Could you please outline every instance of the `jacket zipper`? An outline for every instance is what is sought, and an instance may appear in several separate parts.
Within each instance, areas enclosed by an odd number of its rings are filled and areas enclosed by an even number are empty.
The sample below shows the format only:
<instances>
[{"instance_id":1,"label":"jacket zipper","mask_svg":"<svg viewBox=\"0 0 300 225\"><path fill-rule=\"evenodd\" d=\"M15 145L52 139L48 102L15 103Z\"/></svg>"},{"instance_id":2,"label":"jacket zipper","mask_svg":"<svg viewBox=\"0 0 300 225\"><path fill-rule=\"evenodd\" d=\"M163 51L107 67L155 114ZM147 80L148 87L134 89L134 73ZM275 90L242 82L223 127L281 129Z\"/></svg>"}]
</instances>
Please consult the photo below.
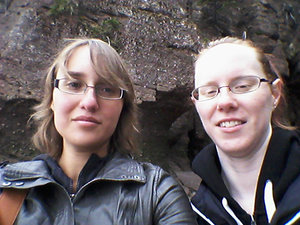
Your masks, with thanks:
<instances>
[{"instance_id":1,"label":"jacket zipper","mask_svg":"<svg viewBox=\"0 0 300 225\"><path fill-rule=\"evenodd\" d=\"M72 202L75 196L75 193L70 193L72 194L69 194L70 200L71 198Z\"/></svg>"}]
</instances>

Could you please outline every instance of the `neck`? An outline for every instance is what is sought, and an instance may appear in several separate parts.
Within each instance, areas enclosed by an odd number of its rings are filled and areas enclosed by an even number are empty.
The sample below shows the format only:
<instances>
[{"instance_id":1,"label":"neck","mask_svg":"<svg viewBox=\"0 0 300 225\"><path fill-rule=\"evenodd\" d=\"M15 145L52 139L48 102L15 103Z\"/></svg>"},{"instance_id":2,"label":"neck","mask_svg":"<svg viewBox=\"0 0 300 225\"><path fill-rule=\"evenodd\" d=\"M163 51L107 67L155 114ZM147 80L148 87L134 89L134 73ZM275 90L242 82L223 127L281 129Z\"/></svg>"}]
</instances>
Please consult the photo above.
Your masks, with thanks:
<instances>
[{"instance_id":1,"label":"neck","mask_svg":"<svg viewBox=\"0 0 300 225\"><path fill-rule=\"evenodd\" d=\"M237 158L232 157L225 154L221 151L217 150L219 156L222 169L222 175L224 182L228 189L231 195L240 205L245 211L251 215L253 214L255 202L255 196L257 183L260 171L272 132L272 129L269 129L269 133L267 134L265 139L263 143L259 148L255 150L249 155L247 157Z\"/></svg>"},{"instance_id":2,"label":"neck","mask_svg":"<svg viewBox=\"0 0 300 225\"><path fill-rule=\"evenodd\" d=\"M75 193L75 191L77 186L79 174L89 159L90 158L91 154L95 153L96 154L100 157L105 157L107 154L107 146L105 146L102 150L92 151L85 151L78 149L72 147L67 145L64 142L64 145L61 157L58 161L58 163L66 175L72 179L73 181L73 189Z\"/></svg>"}]
</instances>

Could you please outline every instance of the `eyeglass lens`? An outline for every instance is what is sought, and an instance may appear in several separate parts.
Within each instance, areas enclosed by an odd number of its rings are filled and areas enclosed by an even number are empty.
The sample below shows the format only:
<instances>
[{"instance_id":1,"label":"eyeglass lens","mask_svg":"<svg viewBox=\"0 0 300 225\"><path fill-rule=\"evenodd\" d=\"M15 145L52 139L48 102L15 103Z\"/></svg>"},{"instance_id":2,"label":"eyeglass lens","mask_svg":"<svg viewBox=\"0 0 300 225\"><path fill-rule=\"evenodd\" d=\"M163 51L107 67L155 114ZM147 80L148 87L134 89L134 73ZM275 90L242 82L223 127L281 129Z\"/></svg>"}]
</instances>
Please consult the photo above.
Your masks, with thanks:
<instances>
[{"instance_id":1,"label":"eyeglass lens","mask_svg":"<svg viewBox=\"0 0 300 225\"><path fill-rule=\"evenodd\" d=\"M236 94L241 94L250 92L255 90L259 87L261 82L269 82L268 80L255 76L243 76L237 78L230 82L228 86L223 86L219 87L214 85L207 85L196 88L192 93L192 96L197 100L201 100L199 101L210 99L216 97L219 93L221 88L226 87L228 87L230 91Z\"/></svg>"},{"instance_id":2,"label":"eyeglass lens","mask_svg":"<svg viewBox=\"0 0 300 225\"><path fill-rule=\"evenodd\" d=\"M94 88L97 96L109 99L118 99L122 98L123 92L123 90L119 88L106 83L102 83L98 84L95 86L89 86L84 82L80 80L63 78L64 79L57 79L56 82L56 87L60 90L66 93L73 94L84 94L87 90L89 88Z\"/></svg>"}]
</instances>

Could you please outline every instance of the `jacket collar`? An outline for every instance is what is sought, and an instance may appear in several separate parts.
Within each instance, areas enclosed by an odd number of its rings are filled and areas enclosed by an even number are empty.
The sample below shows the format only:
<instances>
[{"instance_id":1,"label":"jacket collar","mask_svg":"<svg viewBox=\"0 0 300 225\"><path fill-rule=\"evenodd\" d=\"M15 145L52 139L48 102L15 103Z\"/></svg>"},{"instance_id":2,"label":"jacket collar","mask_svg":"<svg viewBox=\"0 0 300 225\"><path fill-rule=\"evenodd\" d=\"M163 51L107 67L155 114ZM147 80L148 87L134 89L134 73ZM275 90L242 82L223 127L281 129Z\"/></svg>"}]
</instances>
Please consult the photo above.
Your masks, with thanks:
<instances>
[{"instance_id":1,"label":"jacket collar","mask_svg":"<svg viewBox=\"0 0 300 225\"><path fill-rule=\"evenodd\" d=\"M299 137L296 132L284 130L277 128L275 128L272 135L262 167L258 186L264 186L267 179L271 180L275 186L275 190L279 196L281 191L282 190L286 190L285 184L287 186L297 177L300 172L300 148ZM195 173L199 175L202 179L214 192L224 196L226 196L227 192L223 190L225 188L221 175L221 169L219 160L214 143L210 144L200 151L193 161L192 166Z\"/></svg>"},{"instance_id":2,"label":"jacket collar","mask_svg":"<svg viewBox=\"0 0 300 225\"><path fill-rule=\"evenodd\" d=\"M142 165L133 159L129 156L115 151L114 155L111 160L107 162L107 163L102 170L101 169L95 179L107 180L124 181L132 181L145 183L146 181L146 177L144 169Z\"/></svg>"},{"instance_id":3,"label":"jacket collar","mask_svg":"<svg viewBox=\"0 0 300 225\"><path fill-rule=\"evenodd\" d=\"M34 161L20 162L13 164L9 164L0 170L0 188L6 188L10 187L19 188L29 188L46 184L55 181L50 175L49 170L46 163L42 160ZM144 183L146 182L146 178L144 170L141 164L130 158L129 156L116 152L113 156L99 172L93 180L93 181L98 180L125 181L131 181Z\"/></svg>"},{"instance_id":4,"label":"jacket collar","mask_svg":"<svg viewBox=\"0 0 300 225\"><path fill-rule=\"evenodd\" d=\"M9 164L3 168L0 172L0 188L30 188L34 186L43 185L47 183L51 182L52 179L49 174L48 171L47 165L42 161L29 161L27 162L20 162L12 164Z\"/></svg>"},{"instance_id":5,"label":"jacket collar","mask_svg":"<svg viewBox=\"0 0 300 225\"><path fill-rule=\"evenodd\" d=\"M288 131L280 129L274 129L273 135L270 141L268 149L261 169L260 178L258 182L258 188L265 185L266 179L271 180L274 186L274 193L275 201L279 201L287 189L295 179L300 173L300 140L298 135L293 131ZM263 196L261 192L257 196Z\"/></svg>"},{"instance_id":6,"label":"jacket collar","mask_svg":"<svg viewBox=\"0 0 300 225\"><path fill-rule=\"evenodd\" d=\"M221 176L221 168L220 164L215 145L214 144L210 144L201 150L195 158L192 163L192 168L194 172L202 178L202 183L203 183L208 186L215 195L221 200L223 197L230 198L230 195L225 185Z\"/></svg>"}]
</instances>

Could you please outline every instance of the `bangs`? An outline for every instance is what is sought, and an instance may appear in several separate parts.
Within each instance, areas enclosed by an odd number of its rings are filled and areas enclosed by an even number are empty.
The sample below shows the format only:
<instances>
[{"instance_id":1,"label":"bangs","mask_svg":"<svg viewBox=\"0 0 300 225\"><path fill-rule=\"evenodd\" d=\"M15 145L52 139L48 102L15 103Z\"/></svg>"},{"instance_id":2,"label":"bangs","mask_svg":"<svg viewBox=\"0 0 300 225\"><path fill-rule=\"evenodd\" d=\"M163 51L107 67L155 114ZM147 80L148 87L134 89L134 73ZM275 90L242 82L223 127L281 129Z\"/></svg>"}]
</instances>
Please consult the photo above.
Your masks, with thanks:
<instances>
[{"instance_id":1,"label":"bangs","mask_svg":"<svg viewBox=\"0 0 300 225\"><path fill-rule=\"evenodd\" d=\"M56 78L58 74L61 74L67 78L74 79L74 77L68 73L67 65L68 61L73 53L75 49L76 49L82 46L88 46L90 50L90 59L92 63L93 68L102 81L111 85L117 87L127 90L127 85L128 86L126 81L128 76L127 71L124 67L123 63L117 52L106 43L99 40L96 41L92 39L93 40L79 40L72 43L64 50L60 56L56 61L55 70Z\"/></svg>"},{"instance_id":2,"label":"bangs","mask_svg":"<svg viewBox=\"0 0 300 225\"><path fill-rule=\"evenodd\" d=\"M128 75L120 58L116 52L110 47L98 42L93 42L93 41L89 43L90 51L90 56L93 67L99 77L105 82L113 86L121 88L127 90L128 88L126 84L126 79Z\"/></svg>"}]
</instances>

